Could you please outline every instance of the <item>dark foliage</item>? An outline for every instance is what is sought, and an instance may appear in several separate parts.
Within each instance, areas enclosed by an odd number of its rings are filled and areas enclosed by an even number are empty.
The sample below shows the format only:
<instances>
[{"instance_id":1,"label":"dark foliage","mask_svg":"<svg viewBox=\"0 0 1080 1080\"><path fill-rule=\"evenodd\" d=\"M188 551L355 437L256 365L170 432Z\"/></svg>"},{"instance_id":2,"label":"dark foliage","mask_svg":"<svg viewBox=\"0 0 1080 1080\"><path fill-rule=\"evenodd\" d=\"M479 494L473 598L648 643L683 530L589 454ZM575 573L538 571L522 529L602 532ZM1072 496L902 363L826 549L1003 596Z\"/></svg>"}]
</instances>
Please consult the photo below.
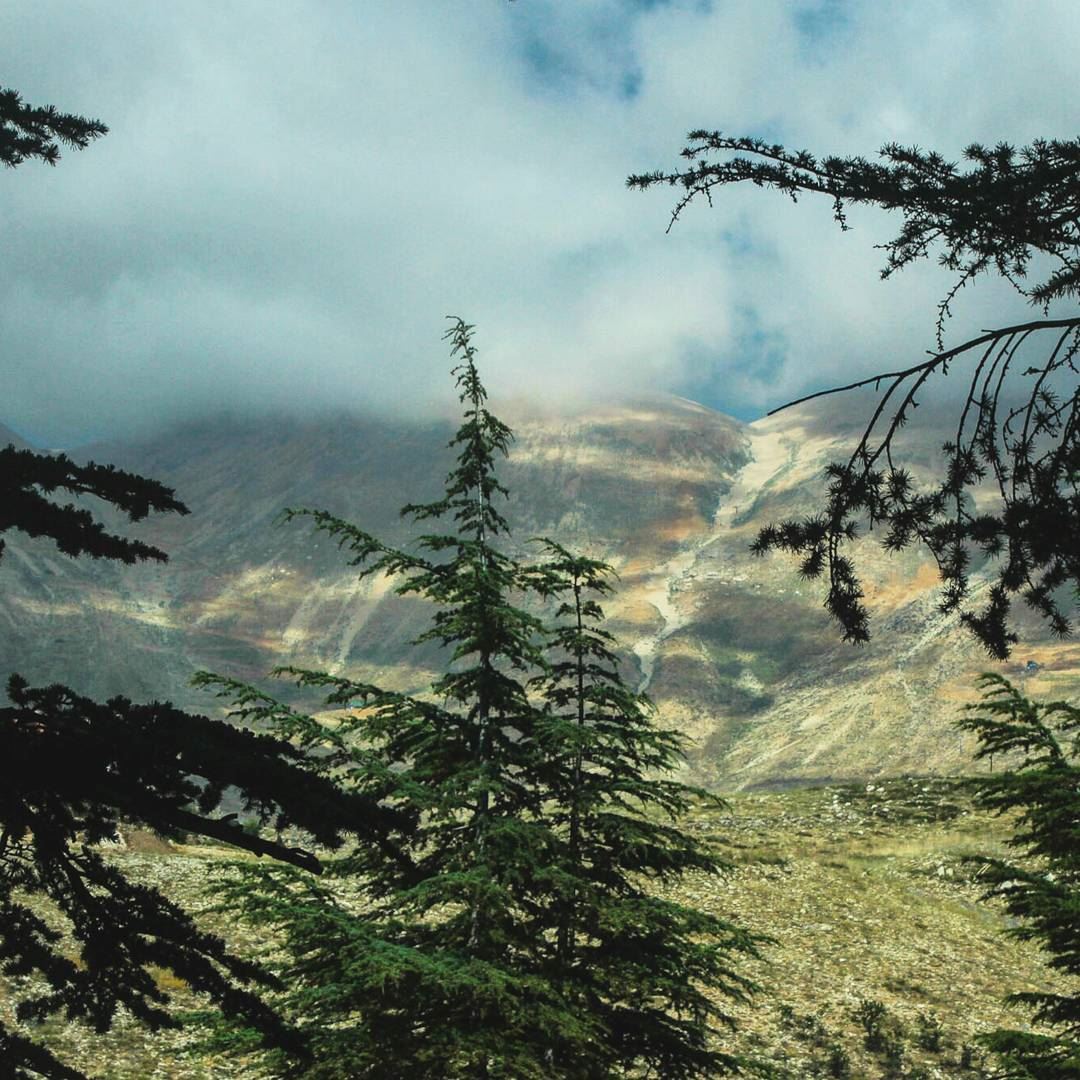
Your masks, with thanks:
<instances>
[{"instance_id":1,"label":"dark foliage","mask_svg":"<svg viewBox=\"0 0 1080 1080\"><path fill-rule=\"evenodd\" d=\"M60 112L52 105L32 106L23 102L19 93L9 88L0 88L0 161L9 167L18 166L28 159L37 158L50 165L55 165L60 156L60 144L75 149L83 149L94 139L107 133L107 127L99 121Z\"/></svg>"},{"instance_id":2,"label":"dark foliage","mask_svg":"<svg viewBox=\"0 0 1080 1080\"><path fill-rule=\"evenodd\" d=\"M1009 1001L1029 1009L1035 1021L1055 1029L1053 1035L1000 1029L984 1041L1000 1058L1003 1071L997 1074L1009 1080L1063 1080L1080 1077L1080 708L1059 701L1042 704L1027 700L1001 675L982 675L983 702L969 706L959 726L978 735L980 759L992 756L1007 763L1003 770L972 781L981 805L1000 813L1019 812L1019 825L1010 842L1022 858L1018 861L980 857L968 860L980 867L980 876L987 885L985 896L999 899L1017 923L1007 932L1016 938L1037 942L1048 955L1048 967L1060 973L1074 988L1072 993L1027 992L1010 995Z\"/></svg>"},{"instance_id":3,"label":"dark foliage","mask_svg":"<svg viewBox=\"0 0 1080 1080\"><path fill-rule=\"evenodd\" d=\"M247 986L278 984L257 966L229 953L222 940L200 931L188 915L158 891L131 882L94 849L100 841L114 838L121 818L172 836L188 831L313 871L320 867L312 854L246 833L231 814L219 815L227 793L263 820L302 827L313 840L334 846L348 833L381 846L395 815L359 795L340 792L286 741L238 731L225 724L180 712L165 704L136 705L119 696L102 706L58 685L33 690L15 674L8 683L12 707L0 708L0 972L10 980L20 1021L39 1020L57 1012L104 1032L121 1004L153 1028L177 1025L167 1009L169 998L154 982L150 965L169 969L231 1016L242 1017L269 1043L303 1054L300 1040ZM111 534L85 508L53 502L54 493L97 497L137 522L152 511L188 513L171 490L156 481L98 464L78 465L63 455L39 454L10 446L0 451L0 534L12 528L54 541L63 553L130 562L167 557L153 546ZM0 90L0 160L13 167L34 156L54 165L60 143L79 149L107 130L101 123L23 104L13 90ZM0 1071L4 1077L77 1079L82 1076L26 1037L0 1026ZM70 942L34 910L43 901L63 918Z\"/></svg>"},{"instance_id":4,"label":"dark foliage","mask_svg":"<svg viewBox=\"0 0 1080 1080\"><path fill-rule=\"evenodd\" d=\"M165 553L154 547L107 533L85 508L56 503L47 497L58 491L79 497L91 495L117 506L132 521L142 520L150 511L188 513L187 508L174 497L174 492L158 482L108 466L75 464L64 455L42 454L9 446L0 450L0 534L14 527L34 537L51 537L65 554L115 559L130 563L146 559L166 560ZM13 168L34 157L54 166L60 156L59 143L80 150L109 130L102 122L60 112L52 105L34 107L22 102L18 91L0 87L0 161ZM5 545L0 535L0 555Z\"/></svg>"},{"instance_id":5,"label":"dark foliage","mask_svg":"<svg viewBox=\"0 0 1080 1080\"><path fill-rule=\"evenodd\" d=\"M757 140L695 130L682 156L694 163L682 171L633 176L628 184L639 189L667 183L685 189L672 214L672 225L691 201L727 184L744 182L779 190L796 200L804 191L828 196L840 227L847 228L846 207L867 203L903 214L901 231L887 245L883 278L938 251L938 262L958 276L937 310L937 350L925 360L823 393L885 386L851 458L830 468L828 495L820 515L770 526L760 533L754 550L784 549L798 555L806 577L829 576L826 606L839 622L846 640L861 642L870 636L861 585L846 547L859 535L861 523L886 525L884 545L894 551L922 541L936 558L944 584L942 610L956 610L992 655L1004 659L1017 637L1008 622L1012 600L1019 595L1061 637L1072 630L1057 593L1062 586L1080 587L1080 383L1077 379L1080 317L1046 318L986 332L946 350L943 328L957 293L983 273L1000 275L1046 315L1052 301L1075 302L1080 293L1080 141L1038 141L1018 151L1004 144L991 149L973 144L964 154L972 166L964 171L935 153L889 144L881 150L882 163L857 157L820 159ZM893 460L893 437L953 365L967 365L969 383L952 438L945 447L941 483L927 491L917 491L907 470ZM965 609L974 555L985 557L996 566L996 578L982 610ZM976 508L972 493L979 484L993 487L999 499L993 509Z\"/></svg>"},{"instance_id":6,"label":"dark foliage","mask_svg":"<svg viewBox=\"0 0 1080 1080\"><path fill-rule=\"evenodd\" d=\"M234 980L268 982L253 966L227 954L222 940L200 933L187 915L158 892L132 883L100 857L93 845L115 837L119 817L172 833L188 827L254 848L237 826L206 816L220 804L230 755L259 770L245 794L249 806L265 803L260 794L279 789L283 763L296 755L286 743L276 746L213 722L180 714L164 705L134 706L120 698L103 705L77 697L61 686L33 691L15 676L8 688L15 707L0 710L0 760L4 761L6 782L0 797L0 916L4 928L0 956L6 977L41 975L48 989L22 995L16 1012L20 1020L40 1020L57 1011L106 1031L120 1003L153 1027L176 1024L161 1007L167 1000L147 969L152 964L168 968L232 1012L243 1012L279 1042L285 1039L284 1027L257 999L235 987ZM78 961L69 956L61 936L20 899L35 893L47 896L65 917L78 944ZM269 843L264 850L306 865L310 858ZM45 1058L43 1050L23 1061L26 1068ZM186 808L196 802L199 814Z\"/></svg>"},{"instance_id":7,"label":"dark foliage","mask_svg":"<svg viewBox=\"0 0 1080 1080\"><path fill-rule=\"evenodd\" d=\"M62 454L42 454L9 446L0 450L0 534L14 528L31 536L52 539L64 554L118 560L129 564L148 559L166 561L167 555L156 547L108 533L86 508L69 503L63 506L47 497L58 490L78 497L93 496L113 505L134 522L145 518L151 511L187 514L188 508L174 497L174 492L160 483L104 464L78 465ZM0 556L4 549L4 540L0 535Z\"/></svg>"},{"instance_id":8,"label":"dark foliage","mask_svg":"<svg viewBox=\"0 0 1080 1080\"><path fill-rule=\"evenodd\" d=\"M12 707L0 709L0 971L9 978L36 976L48 989L22 981L16 986L19 1020L30 1021L58 1012L106 1031L120 1004L153 1027L177 1025L166 1009L169 997L156 986L149 967L167 968L230 1015L241 1016L270 1043L303 1053L301 1042L244 984L278 985L267 973L228 952L222 940L200 931L187 914L158 891L135 884L101 858L93 845L114 837L120 820L175 836L190 832L317 872L320 865L312 854L249 834L220 809L226 793L262 820L301 827L316 841L334 847L348 833L381 845L394 815L361 796L344 793L308 766L301 752L283 740L241 732L221 722L179 712L166 704L136 705L122 698L97 704L60 685L34 690L15 674L8 683ZM78 465L65 458L9 448L0 451L0 533L10 528L53 540L64 553L132 562L167 557L155 547L108 533L85 508L59 505L46 496L59 490L104 500L136 522L152 511L188 511L162 484L106 465ZM78 1077L44 1048L0 1026L0 1054L11 1076ZM79 949L77 962L69 954L70 946L27 904L34 895L59 909Z\"/></svg>"},{"instance_id":9,"label":"dark foliage","mask_svg":"<svg viewBox=\"0 0 1080 1080\"><path fill-rule=\"evenodd\" d=\"M326 846L338 846L344 832L379 844L396 816L361 795L346 792L304 767L302 752L284 740L238 730L220 722L180 712L165 704L135 705L120 697L101 705L60 686L34 690L14 676L8 688L14 707L0 709L0 928L0 969L7 978L38 975L48 989L16 982L19 1020L36 1020L57 1012L107 1031L119 1004L154 1028L178 1025L165 1008L170 998L155 985L150 966L169 969L229 1015L242 1017L270 1043L302 1052L302 1043L244 984L278 985L255 965L230 954L220 938L201 932L188 915L156 890L132 882L102 858L95 844L115 838L120 820L175 837L191 832L315 872L320 866L311 853L245 832L236 822L237 813L220 815L224 797L280 829L295 825ZM25 1070L14 1075L70 1075L46 1051L1 1030L11 1046L4 1060ZM26 902L36 893L62 913L78 951L73 960L70 946ZM43 1072L35 1062L45 1062L54 1070Z\"/></svg>"},{"instance_id":10,"label":"dark foliage","mask_svg":"<svg viewBox=\"0 0 1080 1080\"><path fill-rule=\"evenodd\" d=\"M569 1076L622 1076L645 1063L664 1077L713 1076L738 1068L737 1057L709 1046L708 1030L733 1021L703 990L707 986L728 1000L745 1001L756 987L734 969L733 958L756 954L756 946L764 941L715 916L657 896L644 881L667 883L691 873L713 876L732 869L679 828L677 822L694 806L725 807L721 799L664 777L682 762L684 739L677 732L656 727L649 702L623 683L614 637L602 628L604 614L597 598L612 593L613 568L544 539L546 559L531 572L536 592L559 599L554 625L548 632L546 670L531 682L545 707L536 734L548 825L560 839L561 863L551 870L556 894L552 976L564 995L601 1024L607 1038L576 1058L557 1048L553 1057Z\"/></svg>"}]
</instances>

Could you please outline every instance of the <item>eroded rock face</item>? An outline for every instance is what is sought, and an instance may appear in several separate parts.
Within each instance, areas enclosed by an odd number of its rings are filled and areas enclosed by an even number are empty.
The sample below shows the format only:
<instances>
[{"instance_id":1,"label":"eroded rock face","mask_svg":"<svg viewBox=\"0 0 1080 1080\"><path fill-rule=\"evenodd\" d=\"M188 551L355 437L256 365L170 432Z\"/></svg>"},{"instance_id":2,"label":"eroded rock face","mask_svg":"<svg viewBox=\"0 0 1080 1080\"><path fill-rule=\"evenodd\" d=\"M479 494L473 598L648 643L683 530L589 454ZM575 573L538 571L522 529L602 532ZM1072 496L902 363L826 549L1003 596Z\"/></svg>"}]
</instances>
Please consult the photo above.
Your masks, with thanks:
<instances>
[{"instance_id":1,"label":"eroded rock face","mask_svg":"<svg viewBox=\"0 0 1080 1080\"><path fill-rule=\"evenodd\" d=\"M860 543L875 640L861 648L844 645L823 610L821 584L803 581L785 556L752 557L748 546L762 524L812 512L823 489L823 465L840 458L856 434L857 403L839 411L834 399L747 426L680 398L658 399L561 416L502 409L517 437L503 475L513 495L506 509L519 555L529 553L529 538L546 534L614 563L621 576L621 590L606 607L626 652L628 670L657 703L661 721L694 737L690 775L709 786L727 788L906 772L963 771L971 751L950 726L978 671L995 666L957 623L936 610L936 574L923 553L886 556L871 537ZM450 464L451 423L409 424L341 417L316 423L205 422L141 444L94 447L91 456L165 481L191 506L189 518L153 520L130 530L172 553L169 565L126 568L68 560L49 545L11 534L0 568L0 645L6 668L37 682L63 681L94 697L167 698L186 708L213 713L217 702L186 685L200 667L255 681L276 664L316 666L413 690L423 687L441 661L436 647L410 648L430 614L422 602L397 598L384 578L360 582L336 547L299 524L274 524L285 505L325 508L396 544L411 534L397 512L402 503L436 498ZM1067 697L1080 689L1078 646L1053 641L1032 621L1007 673L1019 676L1029 659L1041 666L1025 677L1032 693ZM908 453L917 468L927 466L944 437L932 423L910 432Z\"/></svg>"}]
</instances>

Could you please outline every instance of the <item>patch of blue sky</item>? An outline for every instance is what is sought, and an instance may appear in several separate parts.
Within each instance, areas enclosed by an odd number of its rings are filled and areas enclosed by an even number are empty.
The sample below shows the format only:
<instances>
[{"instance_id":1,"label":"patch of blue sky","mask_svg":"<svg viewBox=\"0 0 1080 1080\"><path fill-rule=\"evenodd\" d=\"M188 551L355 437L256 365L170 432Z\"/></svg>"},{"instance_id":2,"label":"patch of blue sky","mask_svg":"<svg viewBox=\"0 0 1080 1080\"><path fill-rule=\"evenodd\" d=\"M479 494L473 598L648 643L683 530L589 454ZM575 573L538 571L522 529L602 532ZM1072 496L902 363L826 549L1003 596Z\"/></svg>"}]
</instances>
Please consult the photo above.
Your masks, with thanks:
<instances>
[{"instance_id":1,"label":"patch of blue sky","mask_svg":"<svg viewBox=\"0 0 1080 1080\"><path fill-rule=\"evenodd\" d=\"M738 229L723 229L719 234L719 239L725 250L725 254L735 258L750 256L759 250L755 244L748 227Z\"/></svg>"},{"instance_id":2,"label":"patch of blue sky","mask_svg":"<svg viewBox=\"0 0 1080 1080\"><path fill-rule=\"evenodd\" d=\"M567 21L537 18L515 23L519 53L526 77L536 90L557 95L574 95L584 90L600 90L625 101L633 101L641 92L644 74L633 50L633 16L669 0L624 0L623 11L612 11L609 16ZM577 35L578 40L569 40L569 34Z\"/></svg>"},{"instance_id":3,"label":"patch of blue sky","mask_svg":"<svg viewBox=\"0 0 1080 1080\"><path fill-rule=\"evenodd\" d=\"M790 344L783 334L762 327L756 314L751 308L740 308L735 319L739 327L731 344L721 350L700 344L689 347L684 356L685 368L690 373L675 392L725 414L747 423L760 418L769 410L785 403L774 399L770 391L790 356Z\"/></svg>"},{"instance_id":4,"label":"patch of blue sky","mask_svg":"<svg viewBox=\"0 0 1080 1080\"><path fill-rule=\"evenodd\" d=\"M793 12L794 25L800 36L802 48L807 55L815 57L823 63L828 56L830 49L841 39L849 28L851 0L808 0Z\"/></svg>"},{"instance_id":5,"label":"patch of blue sky","mask_svg":"<svg viewBox=\"0 0 1080 1080\"><path fill-rule=\"evenodd\" d=\"M755 316L749 316L750 325L738 335L734 351L745 378L764 386L774 384L789 356L790 351L789 344L785 336L775 331L766 330L757 325Z\"/></svg>"},{"instance_id":6,"label":"patch of blue sky","mask_svg":"<svg viewBox=\"0 0 1080 1080\"><path fill-rule=\"evenodd\" d=\"M747 272L777 266L781 259L781 251L774 236L766 234L752 216L745 214L735 216L731 226L720 230L716 237L722 249L722 257L735 273L739 272L740 266ZM740 310L739 317L741 322L747 321L747 313Z\"/></svg>"},{"instance_id":7,"label":"patch of blue sky","mask_svg":"<svg viewBox=\"0 0 1080 1080\"><path fill-rule=\"evenodd\" d=\"M789 121L787 125L778 117L774 117L759 123L752 132L753 136L771 144L777 143L784 145L791 140L793 133Z\"/></svg>"},{"instance_id":8,"label":"patch of blue sky","mask_svg":"<svg viewBox=\"0 0 1080 1080\"><path fill-rule=\"evenodd\" d=\"M684 8L690 7L696 14L710 14L715 5L715 0L622 0L623 6L633 12L648 12L660 8L670 7L676 4Z\"/></svg>"},{"instance_id":9,"label":"patch of blue sky","mask_svg":"<svg viewBox=\"0 0 1080 1080\"><path fill-rule=\"evenodd\" d=\"M624 100L632 100L637 97L640 93L644 79L644 74L640 68L636 67L628 70L623 74L620 92L620 97Z\"/></svg>"},{"instance_id":10,"label":"patch of blue sky","mask_svg":"<svg viewBox=\"0 0 1080 1080\"><path fill-rule=\"evenodd\" d=\"M557 42L546 40L534 34L528 34L520 46L522 59L529 75L538 86L551 90L566 90L574 87L581 81L582 73L569 52L559 48Z\"/></svg>"}]
</instances>

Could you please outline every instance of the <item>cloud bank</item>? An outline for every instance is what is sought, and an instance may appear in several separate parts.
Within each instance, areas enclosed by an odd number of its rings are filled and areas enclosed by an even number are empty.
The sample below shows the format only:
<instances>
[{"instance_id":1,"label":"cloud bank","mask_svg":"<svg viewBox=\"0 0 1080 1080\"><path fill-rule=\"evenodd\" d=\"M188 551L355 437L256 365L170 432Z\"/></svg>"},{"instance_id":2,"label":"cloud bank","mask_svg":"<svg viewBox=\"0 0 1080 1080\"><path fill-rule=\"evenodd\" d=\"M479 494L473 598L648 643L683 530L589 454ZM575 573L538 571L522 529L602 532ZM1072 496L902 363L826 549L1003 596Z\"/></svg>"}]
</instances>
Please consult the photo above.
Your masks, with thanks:
<instances>
[{"instance_id":1,"label":"cloud bank","mask_svg":"<svg viewBox=\"0 0 1080 1080\"><path fill-rule=\"evenodd\" d=\"M932 265L879 283L880 243L899 222L866 211L841 235L824 200L790 206L774 193L728 190L714 208L695 207L666 235L674 191L628 192L627 174L677 166L685 132L698 126L763 136L820 152L873 154L887 140L936 148L955 158L968 143L1075 135L1071 97L1080 7L1046 0L1037 19L1015 0L875 4L865 0L713 1L548 0L355 3L344 0L106 5L78 0L12 0L0 17L0 71L28 100L103 118L111 133L52 169L32 163L0 175L0 373L5 391L0 420L48 446L140 431L222 409L259 415L286 409L368 408L393 413L443 411L452 400L443 330L448 312L477 323L482 369L493 398L589 399L655 389L681 393L746 419L810 390L890 366L932 345L934 305L947 281ZM958 305L954 333L1026 313L1022 302L987 283Z\"/></svg>"}]
</instances>

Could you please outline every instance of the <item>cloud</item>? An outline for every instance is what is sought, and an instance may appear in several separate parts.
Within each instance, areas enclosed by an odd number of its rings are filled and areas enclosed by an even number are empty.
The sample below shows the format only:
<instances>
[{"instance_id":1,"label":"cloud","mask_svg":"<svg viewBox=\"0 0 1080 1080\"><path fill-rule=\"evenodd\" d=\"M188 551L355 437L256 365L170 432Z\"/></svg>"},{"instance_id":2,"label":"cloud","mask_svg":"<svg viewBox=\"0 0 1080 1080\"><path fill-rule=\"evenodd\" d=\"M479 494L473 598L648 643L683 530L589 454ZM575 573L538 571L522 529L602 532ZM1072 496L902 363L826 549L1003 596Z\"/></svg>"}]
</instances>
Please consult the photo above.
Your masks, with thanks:
<instances>
[{"instance_id":1,"label":"cloud","mask_svg":"<svg viewBox=\"0 0 1080 1080\"><path fill-rule=\"evenodd\" d=\"M0 176L0 377L6 391L1 420L49 445L135 431L227 407L241 412L352 407L395 412L442 409L452 400L442 333L447 312L477 322L481 364L493 398L622 394L653 388L688 394L747 418L792 396L918 354L932 343L934 305L946 282L931 265L880 283L878 243L897 225L877 213L858 214L852 233L840 234L824 201L790 206L773 193L728 190L713 209L697 206L667 235L673 192L630 193L622 185L628 173L676 166L685 131L702 126L773 137L820 152L871 153L889 139L935 147L955 157L967 142L1072 135L1069 95L1080 9L1047 2L1039 19L1007 0L883 5L865 1L535 0L362 5L335 0L113 6L70 0L8 6L0 47L4 79L33 101L102 117L110 135L51 170L32 164ZM977 326L1023 305L982 287L958 308L957 326Z\"/></svg>"}]
</instances>

